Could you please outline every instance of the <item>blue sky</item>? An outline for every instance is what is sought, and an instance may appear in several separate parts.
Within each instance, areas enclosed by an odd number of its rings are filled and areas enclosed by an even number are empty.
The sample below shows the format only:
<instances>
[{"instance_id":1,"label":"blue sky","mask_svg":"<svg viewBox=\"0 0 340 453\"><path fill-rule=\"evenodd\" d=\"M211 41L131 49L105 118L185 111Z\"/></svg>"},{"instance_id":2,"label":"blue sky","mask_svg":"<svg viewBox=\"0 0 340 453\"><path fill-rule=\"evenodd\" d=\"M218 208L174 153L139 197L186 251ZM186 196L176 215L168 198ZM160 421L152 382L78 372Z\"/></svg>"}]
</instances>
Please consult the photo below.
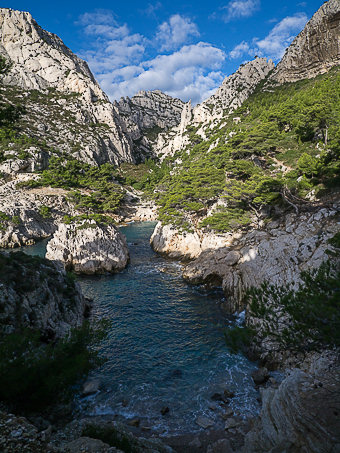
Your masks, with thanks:
<instances>
[{"instance_id":1,"label":"blue sky","mask_svg":"<svg viewBox=\"0 0 340 453\"><path fill-rule=\"evenodd\" d=\"M159 89L185 101L191 99L195 103L207 98L220 84L224 77L234 72L241 63L252 59L256 55L268 57L277 62L290 42L302 29L306 22L321 5L322 1L313 0L298 2L287 0L208 0L189 3L177 0L162 0L154 2L129 0L110 1L104 0L75 2L63 0L55 2L10 0L0 6L29 11L42 27L60 36L71 50L88 61L91 69L102 87L112 100L126 95L131 96L140 90Z\"/></svg>"}]
</instances>

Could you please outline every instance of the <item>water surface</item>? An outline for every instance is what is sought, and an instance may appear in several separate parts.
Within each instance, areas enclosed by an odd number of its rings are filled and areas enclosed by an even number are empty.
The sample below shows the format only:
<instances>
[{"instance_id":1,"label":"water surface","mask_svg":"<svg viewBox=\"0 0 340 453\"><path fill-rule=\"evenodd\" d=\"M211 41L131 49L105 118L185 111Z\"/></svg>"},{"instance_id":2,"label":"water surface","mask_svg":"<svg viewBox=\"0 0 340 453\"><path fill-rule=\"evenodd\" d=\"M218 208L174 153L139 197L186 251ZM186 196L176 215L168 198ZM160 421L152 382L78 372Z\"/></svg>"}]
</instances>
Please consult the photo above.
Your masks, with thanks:
<instances>
[{"instance_id":1,"label":"water surface","mask_svg":"<svg viewBox=\"0 0 340 453\"><path fill-rule=\"evenodd\" d=\"M223 329L235 320L227 317L221 308L223 294L218 291L214 292L191 286L182 280L179 264L154 253L148 243L155 224L150 222L131 224L120 229L127 237L130 253L130 262L127 268L119 274L95 277L77 277L85 295L94 299L92 317L99 319L106 318L112 321L108 337L99 350L108 360L102 367L91 373L90 378L99 378L102 385L100 392L79 402L82 411L88 415L111 414L128 418L140 417L146 425L165 433L187 432L199 429L195 421L199 415L207 416L216 422L216 426L222 426L222 407L212 401L211 396L226 389L236 393L231 406L243 415L254 414L258 409L257 396L250 374L256 366L243 356L230 354L224 342ZM43 242L33 247L26 248L27 252L43 255L47 244ZM160 412L165 405L171 411L164 417Z\"/></svg>"}]
</instances>

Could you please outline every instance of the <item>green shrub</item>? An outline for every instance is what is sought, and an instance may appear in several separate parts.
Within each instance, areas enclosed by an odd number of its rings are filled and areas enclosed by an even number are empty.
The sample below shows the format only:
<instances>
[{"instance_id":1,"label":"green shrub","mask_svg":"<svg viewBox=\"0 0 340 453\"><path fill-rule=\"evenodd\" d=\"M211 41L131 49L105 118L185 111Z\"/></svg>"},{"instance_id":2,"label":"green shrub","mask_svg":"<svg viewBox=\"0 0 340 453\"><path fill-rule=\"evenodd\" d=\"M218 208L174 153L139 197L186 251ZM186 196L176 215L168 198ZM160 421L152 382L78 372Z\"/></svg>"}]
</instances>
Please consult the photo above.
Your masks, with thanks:
<instances>
[{"instance_id":1,"label":"green shrub","mask_svg":"<svg viewBox=\"0 0 340 453\"><path fill-rule=\"evenodd\" d=\"M250 306L249 312L251 316L260 319L261 327L257 330L256 341L261 342L266 339L270 339L277 344L280 350L311 351L340 346L340 271L338 265L328 262L322 264L319 269L301 273L302 282L296 292L288 286L269 285L266 281L260 288L251 288L246 296ZM285 319L284 325L281 319Z\"/></svg>"},{"instance_id":2,"label":"green shrub","mask_svg":"<svg viewBox=\"0 0 340 453\"><path fill-rule=\"evenodd\" d=\"M232 353L235 354L241 351L246 353L253 340L255 332L252 328L246 326L244 327L236 326L226 329L224 332L225 341L227 346Z\"/></svg>"},{"instance_id":3,"label":"green shrub","mask_svg":"<svg viewBox=\"0 0 340 453\"><path fill-rule=\"evenodd\" d=\"M51 218L51 208L47 206L43 205L42 205L39 210L39 214L45 219L47 219Z\"/></svg>"},{"instance_id":4,"label":"green shrub","mask_svg":"<svg viewBox=\"0 0 340 453\"><path fill-rule=\"evenodd\" d=\"M67 402L72 396L74 391L73 387L93 369L102 363L93 346L103 340L105 333L105 327L92 327L87 321L83 326L72 330L69 335L53 344L42 344L39 331L26 330L8 335L1 339L0 346L0 400L5 402L15 409L22 410L29 412L38 411L60 402Z\"/></svg>"}]
</instances>

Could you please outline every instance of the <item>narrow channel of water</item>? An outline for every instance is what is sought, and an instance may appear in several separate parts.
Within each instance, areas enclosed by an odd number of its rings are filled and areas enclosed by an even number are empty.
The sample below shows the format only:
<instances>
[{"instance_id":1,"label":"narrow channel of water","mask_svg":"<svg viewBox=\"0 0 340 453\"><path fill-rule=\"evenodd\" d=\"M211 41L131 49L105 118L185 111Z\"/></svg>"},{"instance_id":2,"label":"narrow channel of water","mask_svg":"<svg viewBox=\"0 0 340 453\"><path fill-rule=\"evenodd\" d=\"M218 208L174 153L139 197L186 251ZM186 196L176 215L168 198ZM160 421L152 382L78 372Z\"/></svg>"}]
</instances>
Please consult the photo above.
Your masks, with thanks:
<instances>
[{"instance_id":1,"label":"narrow channel of water","mask_svg":"<svg viewBox=\"0 0 340 453\"><path fill-rule=\"evenodd\" d=\"M102 345L101 352L109 359L101 368L92 373L90 377L100 379L102 386L101 392L80 401L81 410L88 415L111 414L128 418L139 417L148 425L159 432L172 433L195 431L199 429L195 421L198 416L204 415L215 421L218 426L222 426L221 409L218 404L212 402L211 397L214 393L222 393L226 389L236 393L230 406L245 415L256 413L258 409L257 394L252 384L251 373L256 366L241 355L232 355L226 347L223 334L224 327L234 321L227 319L221 308L222 292L208 292L201 288L190 286L182 280L179 264L154 253L148 243L155 223L148 222L131 224L120 229L127 237L131 257L129 266L119 274L94 277L78 277L79 282L85 295L94 299L93 316L98 319L107 318L112 322L108 337ZM29 253L44 255L45 241L25 250ZM169 407L170 412L163 417L160 410L165 406Z\"/></svg>"}]
</instances>

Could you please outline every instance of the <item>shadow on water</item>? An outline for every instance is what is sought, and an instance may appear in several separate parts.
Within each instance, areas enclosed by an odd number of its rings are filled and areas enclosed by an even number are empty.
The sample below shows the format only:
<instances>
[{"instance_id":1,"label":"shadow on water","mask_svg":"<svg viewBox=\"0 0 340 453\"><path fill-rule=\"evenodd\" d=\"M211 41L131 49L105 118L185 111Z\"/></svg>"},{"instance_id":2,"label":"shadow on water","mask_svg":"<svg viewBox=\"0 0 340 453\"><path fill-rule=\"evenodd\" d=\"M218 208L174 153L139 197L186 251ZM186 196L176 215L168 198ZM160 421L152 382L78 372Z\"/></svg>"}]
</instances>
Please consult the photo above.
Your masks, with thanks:
<instances>
[{"instance_id":1,"label":"shadow on water","mask_svg":"<svg viewBox=\"0 0 340 453\"><path fill-rule=\"evenodd\" d=\"M127 237L130 253L130 262L127 268L118 274L78 278L84 294L94 300L92 316L98 319L107 318L112 322L108 337L103 343L100 351L108 360L102 367L91 374L91 378L100 378L101 392L79 401L80 410L87 415L112 414L125 417L141 417L160 432L176 433L193 431L199 429L195 422L198 415L205 415L221 424L220 407L216 404L217 409L211 410L211 395L228 389L236 394L230 406L244 415L253 414L258 410L257 393L252 384L251 373L256 366L243 356L230 354L225 345L223 333L226 322L230 324L221 307L224 295L219 291L207 291L202 288L190 286L181 279L180 264L153 253L148 241L156 223L149 222L131 224L120 229ZM25 250L30 253L43 254L46 240ZM161 416L161 410L166 405L170 410L166 416Z\"/></svg>"}]
</instances>

